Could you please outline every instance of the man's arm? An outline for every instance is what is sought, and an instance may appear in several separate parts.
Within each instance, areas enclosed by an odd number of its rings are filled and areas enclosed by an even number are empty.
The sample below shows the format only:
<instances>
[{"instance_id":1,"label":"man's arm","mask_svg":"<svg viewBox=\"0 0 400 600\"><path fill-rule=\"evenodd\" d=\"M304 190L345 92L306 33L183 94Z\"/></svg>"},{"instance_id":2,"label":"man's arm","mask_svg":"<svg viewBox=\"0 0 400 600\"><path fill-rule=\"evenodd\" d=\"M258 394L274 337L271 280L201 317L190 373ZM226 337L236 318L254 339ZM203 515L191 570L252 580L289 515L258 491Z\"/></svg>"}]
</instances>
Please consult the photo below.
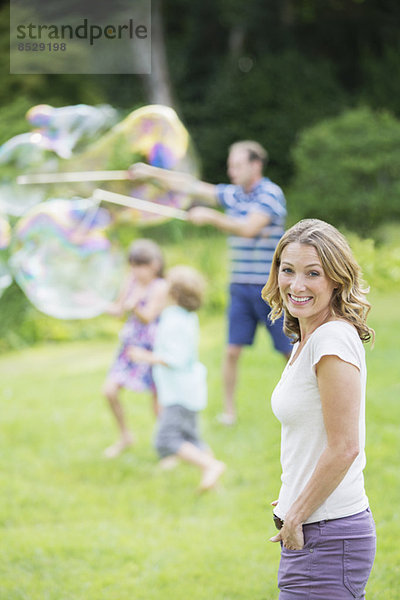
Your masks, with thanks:
<instances>
[{"instance_id":1,"label":"man's arm","mask_svg":"<svg viewBox=\"0 0 400 600\"><path fill-rule=\"evenodd\" d=\"M245 217L241 218L231 217L211 208L203 207L196 207L188 211L188 220L197 225L211 225L226 233L231 233L241 237L253 238L260 234L263 228L271 222L271 217L261 212L257 212L251 213Z\"/></svg>"},{"instance_id":2,"label":"man's arm","mask_svg":"<svg viewBox=\"0 0 400 600\"><path fill-rule=\"evenodd\" d=\"M173 171L148 165L144 163L136 163L130 167L129 171L132 180L153 180L169 190L186 194L194 197L201 198L212 205L217 203L217 197L216 186L199 180L191 174Z\"/></svg>"}]
</instances>

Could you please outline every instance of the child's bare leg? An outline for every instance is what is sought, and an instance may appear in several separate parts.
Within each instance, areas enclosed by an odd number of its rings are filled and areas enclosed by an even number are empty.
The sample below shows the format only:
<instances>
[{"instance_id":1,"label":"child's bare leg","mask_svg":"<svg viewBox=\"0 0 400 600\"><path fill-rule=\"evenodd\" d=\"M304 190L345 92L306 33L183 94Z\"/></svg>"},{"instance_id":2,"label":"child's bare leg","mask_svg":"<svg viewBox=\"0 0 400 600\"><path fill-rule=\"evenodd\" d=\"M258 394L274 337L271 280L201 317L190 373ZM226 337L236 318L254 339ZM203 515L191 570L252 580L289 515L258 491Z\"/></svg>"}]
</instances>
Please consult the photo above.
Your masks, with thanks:
<instances>
[{"instance_id":1,"label":"child's bare leg","mask_svg":"<svg viewBox=\"0 0 400 600\"><path fill-rule=\"evenodd\" d=\"M205 491L213 488L224 471L226 467L224 463L215 459L208 448L206 451L202 450L189 442L184 442L179 449L177 455L184 460L199 467L202 471L203 475L199 487L199 491Z\"/></svg>"},{"instance_id":2,"label":"child's bare leg","mask_svg":"<svg viewBox=\"0 0 400 600\"><path fill-rule=\"evenodd\" d=\"M107 380L104 387L103 392L107 399L111 410L117 423L120 433L120 438L112 445L105 449L104 454L107 458L115 458L126 448L130 446L134 443L134 438L126 423L125 414L121 403L119 397L120 388L118 384L110 380Z\"/></svg>"},{"instance_id":3,"label":"child's bare leg","mask_svg":"<svg viewBox=\"0 0 400 600\"><path fill-rule=\"evenodd\" d=\"M156 417L158 417L160 413L160 405L159 405L156 391L153 391L152 394L152 406L153 412Z\"/></svg>"},{"instance_id":4,"label":"child's bare leg","mask_svg":"<svg viewBox=\"0 0 400 600\"><path fill-rule=\"evenodd\" d=\"M175 454L174 455L170 455L160 459L159 463L159 467L163 470L168 471L173 469L179 464L180 460L179 456Z\"/></svg>"}]
</instances>

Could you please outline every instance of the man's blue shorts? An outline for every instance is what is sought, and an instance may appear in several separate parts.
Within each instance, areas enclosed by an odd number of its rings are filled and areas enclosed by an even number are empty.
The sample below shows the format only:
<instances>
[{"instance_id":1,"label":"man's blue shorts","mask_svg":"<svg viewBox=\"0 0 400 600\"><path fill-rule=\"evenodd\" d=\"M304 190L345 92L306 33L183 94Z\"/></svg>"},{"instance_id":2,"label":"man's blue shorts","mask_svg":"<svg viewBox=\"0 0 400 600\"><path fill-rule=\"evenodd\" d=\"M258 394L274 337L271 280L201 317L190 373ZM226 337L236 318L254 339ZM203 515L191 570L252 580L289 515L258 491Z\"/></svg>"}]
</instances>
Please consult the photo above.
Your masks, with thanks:
<instances>
[{"instance_id":1,"label":"man's blue shorts","mask_svg":"<svg viewBox=\"0 0 400 600\"><path fill-rule=\"evenodd\" d=\"M229 332L228 341L230 345L252 345L258 323L262 323L266 327L272 338L275 349L284 354L290 354L292 347L290 340L283 332L283 317L273 323L268 319L268 315L271 309L263 300L261 296L261 292L263 288L263 284L248 284L230 283L230 304L228 312L228 320Z\"/></svg>"}]
</instances>

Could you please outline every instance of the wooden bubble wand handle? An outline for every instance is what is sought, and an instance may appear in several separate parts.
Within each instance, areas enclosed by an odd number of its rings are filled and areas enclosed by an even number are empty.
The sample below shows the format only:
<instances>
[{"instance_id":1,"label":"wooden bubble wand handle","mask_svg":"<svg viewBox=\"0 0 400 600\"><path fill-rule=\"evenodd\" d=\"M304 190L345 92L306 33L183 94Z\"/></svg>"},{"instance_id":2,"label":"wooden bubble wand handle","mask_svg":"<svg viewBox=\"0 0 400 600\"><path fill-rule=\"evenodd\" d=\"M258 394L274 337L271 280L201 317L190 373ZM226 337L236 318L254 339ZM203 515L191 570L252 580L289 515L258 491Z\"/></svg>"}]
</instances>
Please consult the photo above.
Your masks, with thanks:
<instances>
[{"instance_id":1,"label":"wooden bubble wand handle","mask_svg":"<svg viewBox=\"0 0 400 600\"><path fill-rule=\"evenodd\" d=\"M17 183L22 185L33 184L45 184L69 182L109 181L118 180L127 180L131 179L129 170L107 170L103 171L93 171L71 172L43 173L21 175L17 177Z\"/></svg>"},{"instance_id":2,"label":"wooden bubble wand handle","mask_svg":"<svg viewBox=\"0 0 400 600\"><path fill-rule=\"evenodd\" d=\"M143 211L153 213L162 216L183 220L187 220L187 212L183 210L173 207L154 202L152 202L134 197L121 194L100 189L95 189L92 196L94 200L108 202Z\"/></svg>"}]
</instances>

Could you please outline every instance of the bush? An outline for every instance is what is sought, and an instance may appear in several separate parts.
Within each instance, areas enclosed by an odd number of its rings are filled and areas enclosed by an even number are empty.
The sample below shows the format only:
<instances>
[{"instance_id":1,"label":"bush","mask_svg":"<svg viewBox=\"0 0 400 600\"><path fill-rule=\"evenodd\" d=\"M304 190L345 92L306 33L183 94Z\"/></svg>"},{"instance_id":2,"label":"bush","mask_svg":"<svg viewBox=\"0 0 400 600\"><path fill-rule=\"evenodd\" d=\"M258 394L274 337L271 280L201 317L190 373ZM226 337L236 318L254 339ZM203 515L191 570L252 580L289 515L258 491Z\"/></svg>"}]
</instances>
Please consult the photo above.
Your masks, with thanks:
<instances>
[{"instance_id":1,"label":"bush","mask_svg":"<svg viewBox=\"0 0 400 600\"><path fill-rule=\"evenodd\" d=\"M383 245L379 245L372 239L363 239L354 234L347 234L346 236L358 261L362 268L364 279L372 291L387 291L400 290L400 246L398 241Z\"/></svg>"},{"instance_id":2,"label":"bush","mask_svg":"<svg viewBox=\"0 0 400 600\"><path fill-rule=\"evenodd\" d=\"M367 108L358 108L344 113L338 117L325 120L303 132L293 151L296 173L289 193L290 205L297 218L309 217L320 218L338 226L343 225L365 236L383 222L400 218L400 122L387 112L373 112Z\"/></svg>"}]
</instances>

